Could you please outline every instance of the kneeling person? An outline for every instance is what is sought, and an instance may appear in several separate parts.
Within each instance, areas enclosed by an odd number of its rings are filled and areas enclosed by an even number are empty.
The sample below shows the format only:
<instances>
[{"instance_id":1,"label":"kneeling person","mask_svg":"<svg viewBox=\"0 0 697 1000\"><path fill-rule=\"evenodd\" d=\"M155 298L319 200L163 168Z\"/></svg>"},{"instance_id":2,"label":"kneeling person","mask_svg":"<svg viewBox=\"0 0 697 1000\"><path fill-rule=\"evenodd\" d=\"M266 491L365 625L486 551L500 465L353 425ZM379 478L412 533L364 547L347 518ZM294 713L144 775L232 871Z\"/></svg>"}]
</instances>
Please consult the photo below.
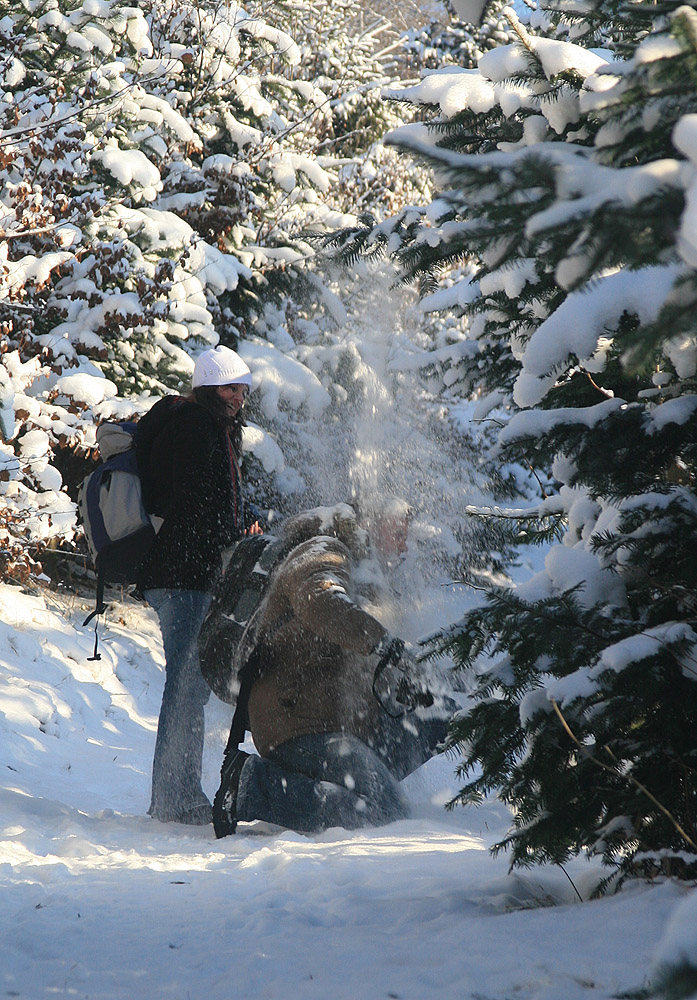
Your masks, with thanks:
<instances>
[{"instance_id":1,"label":"kneeling person","mask_svg":"<svg viewBox=\"0 0 697 1000\"><path fill-rule=\"evenodd\" d=\"M408 806L397 782L431 756L436 745L443 740L454 703L447 704L447 713L416 720L410 715L408 725L384 711L373 693L375 666L382 652L393 653L398 646L379 621L360 607L354 589L353 569L367 553L365 533L357 526L352 508L341 505L288 521L285 536L287 554L274 571L265 596L247 630L246 647L253 646L258 673L252 683L248 703L248 723L259 757L233 749L227 754L221 771L221 785L214 804L214 827L219 838L235 831L237 821L262 820L303 832L316 832L336 825L347 829L385 824L408 815ZM421 696L421 705L434 700Z\"/></svg>"}]
</instances>

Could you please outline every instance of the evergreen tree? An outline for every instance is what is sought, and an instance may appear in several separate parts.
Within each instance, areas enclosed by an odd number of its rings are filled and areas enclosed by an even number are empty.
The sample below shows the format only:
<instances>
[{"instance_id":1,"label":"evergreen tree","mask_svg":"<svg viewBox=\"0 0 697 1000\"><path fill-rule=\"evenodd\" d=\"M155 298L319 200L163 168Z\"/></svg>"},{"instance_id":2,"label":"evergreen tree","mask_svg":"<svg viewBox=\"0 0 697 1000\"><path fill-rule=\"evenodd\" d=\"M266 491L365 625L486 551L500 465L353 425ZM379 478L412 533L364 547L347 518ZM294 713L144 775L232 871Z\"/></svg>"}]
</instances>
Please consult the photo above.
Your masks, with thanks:
<instances>
[{"instance_id":1,"label":"evergreen tree","mask_svg":"<svg viewBox=\"0 0 697 1000\"><path fill-rule=\"evenodd\" d=\"M484 52L510 41L511 27L503 13L506 4L505 0L475 0L460 5L463 9L459 17L452 4L446 2L445 6L448 16L445 25L436 20L425 26L407 30L407 49L409 66L415 70L440 69L448 65L474 68Z\"/></svg>"},{"instance_id":2,"label":"evergreen tree","mask_svg":"<svg viewBox=\"0 0 697 1000\"><path fill-rule=\"evenodd\" d=\"M320 229L353 218L344 209L374 186L378 163L396 162L396 152L373 149L378 133L399 119L378 98L393 61L381 24L360 25L354 0L336 6L252 3L247 6L185 0L151 0L135 7L119 0L29 0L0 2L2 100L0 104L0 200L2 213L0 297L0 488L5 499L0 521L4 573L21 579L42 574L36 557L44 547L76 538L74 491L95 445L95 421L141 413L158 394L187 386L195 351L221 340L235 347L248 336L252 353L274 352L257 341L275 337L281 359L296 346L286 327L300 329L302 299L311 301L336 324L335 294L311 268L311 249L297 237L306 228ZM274 437L252 426L244 441L274 482L271 490L297 488L302 478L289 472ZM298 378L276 389L285 402L312 394L327 407L331 397L300 360L291 368ZM402 186L387 179L377 196L394 209Z\"/></svg>"},{"instance_id":3,"label":"evergreen tree","mask_svg":"<svg viewBox=\"0 0 697 1000\"><path fill-rule=\"evenodd\" d=\"M343 258L389 251L407 279L418 278L432 308L457 310L468 320L467 337L448 383L481 396L480 416L489 410L500 424L497 456L535 467L545 488L539 503L498 513L520 526L521 542L556 539L545 556L544 569L524 585L490 588L486 602L442 633L432 649L450 653L470 677L472 704L453 729L452 744L464 753L459 773L467 780L456 801L469 802L495 790L516 809L513 828L497 848L510 848L513 863L558 862L584 849L599 854L615 873L694 875L697 864L697 632L693 549L697 540L695 466L697 345L695 315L695 64L697 15L693 5L602 3L583 5L583 21L567 3L538 17L534 31L510 19L519 41L484 54L476 71L447 70L396 96L436 110L433 120L396 130L387 140L432 164L442 189L433 203L331 238ZM585 47L600 38L615 51L603 54Z\"/></svg>"}]
</instances>

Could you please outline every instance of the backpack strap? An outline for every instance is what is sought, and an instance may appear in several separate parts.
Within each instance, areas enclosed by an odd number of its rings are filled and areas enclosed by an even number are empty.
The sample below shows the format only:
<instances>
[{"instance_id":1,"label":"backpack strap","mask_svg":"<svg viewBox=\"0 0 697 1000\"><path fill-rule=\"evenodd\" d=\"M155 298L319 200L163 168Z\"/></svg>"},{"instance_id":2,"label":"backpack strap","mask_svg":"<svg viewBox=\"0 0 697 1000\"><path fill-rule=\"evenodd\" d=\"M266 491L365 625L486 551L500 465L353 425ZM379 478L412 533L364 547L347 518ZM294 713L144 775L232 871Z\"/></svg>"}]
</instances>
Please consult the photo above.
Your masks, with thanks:
<instances>
[{"instance_id":1,"label":"backpack strap","mask_svg":"<svg viewBox=\"0 0 697 1000\"><path fill-rule=\"evenodd\" d=\"M249 697L253 683L256 678L256 672L250 671L246 672L242 679L228 739L224 753L226 755L237 748L244 740L245 734L249 726L248 713L248 705Z\"/></svg>"},{"instance_id":2,"label":"backpack strap","mask_svg":"<svg viewBox=\"0 0 697 1000\"><path fill-rule=\"evenodd\" d=\"M107 610L107 606L104 600L104 594L105 584L103 568L99 568L97 576L97 586L95 608L85 619L82 627L86 627L94 618L102 614Z\"/></svg>"},{"instance_id":3,"label":"backpack strap","mask_svg":"<svg viewBox=\"0 0 697 1000\"><path fill-rule=\"evenodd\" d=\"M248 702L252 687L256 679L260 676L263 666L263 660L259 642L257 643L239 673L240 681L240 687L227 743L224 751L225 755L235 750L244 741L245 733L249 727L248 710Z\"/></svg>"},{"instance_id":4,"label":"backpack strap","mask_svg":"<svg viewBox=\"0 0 697 1000\"><path fill-rule=\"evenodd\" d=\"M248 706L249 697L254 683L261 675L265 665L264 640L257 640L238 673L240 685L230 731L224 754L234 751L244 741L245 733L249 729ZM279 616L271 627L270 634L274 634L284 625L294 617L292 610L283 613ZM265 632L265 639L269 639L269 632Z\"/></svg>"},{"instance_id":5,"label":"backpack strap","mask_svg":"<svg viewBox=\"0 0 697 1000\"><path fill-rule=\"evenodd\" d=\"M97 585L95 609L86 617L83 623L83 628L87 626L93 619L106 612L107 607L104 601L104 597L105 581L103 568L100 564L97 571ZM88 661L101 660L101 655L98 651L98 619L95 623L95 639L93 653L92 657L88 657Z\"/></svg>"}]
</instances>

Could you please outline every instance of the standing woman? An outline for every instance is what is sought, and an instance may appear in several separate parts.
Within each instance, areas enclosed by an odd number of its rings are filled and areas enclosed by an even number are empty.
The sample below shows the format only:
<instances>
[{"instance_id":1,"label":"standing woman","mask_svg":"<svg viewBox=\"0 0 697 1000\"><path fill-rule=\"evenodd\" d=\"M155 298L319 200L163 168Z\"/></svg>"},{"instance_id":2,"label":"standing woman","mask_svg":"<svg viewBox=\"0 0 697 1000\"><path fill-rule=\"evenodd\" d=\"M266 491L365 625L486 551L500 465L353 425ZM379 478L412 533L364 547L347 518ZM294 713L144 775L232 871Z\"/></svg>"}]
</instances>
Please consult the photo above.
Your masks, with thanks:
<instances>
[{"instance_id":1,"label":"standing woman","mask_svg":"<svg viewBox=\"0 0 697 1000\"><path fill-rule=\"evenodd\" d=\"M184 397L164 397L139 421L137 454L147 512L163 520L155 541L139 571L138 588L159 617L166 662L166 677L154 755L150 815L161 822L211 823L211 805L201 787L205 705L210 693L199 668L197 637L221 569L221 553L245 533L240 461L243 420L241 410L251 385L251 371L238 354L223 345L200 353L195 363L191 395ZM256 522L249 530L253 534L261 530Z\"/></svg>"}]
</instances>

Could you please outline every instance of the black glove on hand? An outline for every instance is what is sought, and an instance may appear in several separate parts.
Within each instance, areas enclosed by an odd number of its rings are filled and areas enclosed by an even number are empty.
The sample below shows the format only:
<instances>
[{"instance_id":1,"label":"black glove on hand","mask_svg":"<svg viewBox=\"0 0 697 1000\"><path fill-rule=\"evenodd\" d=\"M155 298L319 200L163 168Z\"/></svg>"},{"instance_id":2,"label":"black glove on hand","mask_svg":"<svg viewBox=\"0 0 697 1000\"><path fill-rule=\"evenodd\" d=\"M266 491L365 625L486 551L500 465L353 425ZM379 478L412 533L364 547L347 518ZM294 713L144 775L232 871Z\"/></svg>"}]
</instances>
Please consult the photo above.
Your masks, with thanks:
<instances>
[{"instance_id":1,"label":"black glove on hand","mask_svg":"<svg viewBox=\"0 0 697 1000\"><path fill-rule=\"evenodd\" d=\"M383 669L389 665L397 665L403 657L405 648L405 641L388 633L386 635L372 648L371 653L379 657L378 669Z\"/></svg>"},{"instance_id":2,"label":"black glove on hand","mask_svg":"<svg viewBox=\"0 0 697 1000\"><path fill-rule=\"evenodd\" d=\"M417 684L410 675L418 675L417 666L404 641L387 633L371 651L380 658L375 671L373 685L373 693L384 711L393 717L399 717L403 712L393 713L385 702L392 702L403 707L407 713L415 710L417 706L430 707L434 702L433 694L424 687ZM396 667L402 674L394 685L388 681L389 675L381 682L382 675L392 666Z\"/></svg>"},{"instance_id":3,"label":"black glove on hand","mask_svg":"<svg viewBox=\"0 0 697 1000\"><path fill-rule=\"evenodd\" d=\"M395 694L395 700L400 704L406 705L407 711L411 711L418 706L429 708L434 704L434 697L428 689L419 689L409 678L405 676L398 682Z\"/></svg>"}]
</instances>

